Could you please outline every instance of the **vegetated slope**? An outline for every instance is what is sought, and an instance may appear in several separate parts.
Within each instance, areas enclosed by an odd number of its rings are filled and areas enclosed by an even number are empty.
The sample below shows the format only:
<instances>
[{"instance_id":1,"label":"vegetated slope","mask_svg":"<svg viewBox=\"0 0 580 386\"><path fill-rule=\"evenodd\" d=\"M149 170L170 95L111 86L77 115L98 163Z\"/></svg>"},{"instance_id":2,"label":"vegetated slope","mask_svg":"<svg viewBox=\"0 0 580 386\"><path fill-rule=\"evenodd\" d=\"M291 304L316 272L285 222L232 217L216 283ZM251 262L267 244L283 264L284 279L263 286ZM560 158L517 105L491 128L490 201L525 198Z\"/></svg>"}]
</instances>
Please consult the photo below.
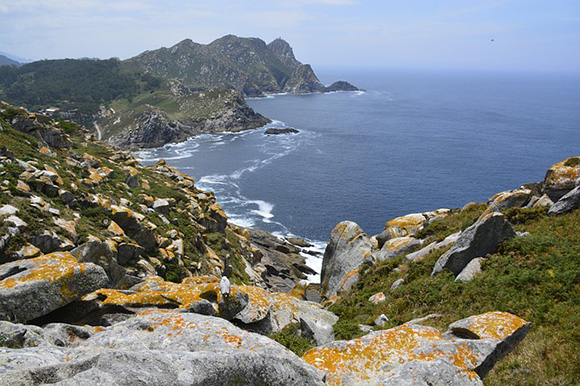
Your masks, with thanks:
<instances>
[{"instance_id":1,"label":"vegetated slope","mask_svg":"<svg viewBox=\"0 0 580 386\"><path fill-rule=\"evenodd\" d=\"M15 60L11 59L4 55L1 55L0 53L0 66L20 66L21 64L21 63Z\"/></svg>"},{"instance_id":2,"label":"vegetated slope","mask_svg":"<svg viewBox=\"0 0 580 386\"><path fill-rule=\"evenodd\" d=\"M9 205L0 225L0 263L58 251L69 251L79 247L89 255L105 250L106 258L97 262L105 267L112 285L146 275L157 274L169 280L178 281L193 274L213 273L217 267L223 266L226 255L230 255L229 264L233 267L232 278L237 283L250 281L246 261L255 260L254 251L241 228L228 224L226 215L216 202L213 193L201 191L194 186L193 179L161 163L147 168L140 166L130 154L102 145L80 127L70 121L58 121L39 114L30 114L22 109L3 104L0 109L0 173L3 182L0 191L0 206ZM3 219L11 213L19 219Z\"/></svg>"},{"instance_id":3,"label":"vegetated slope","mask_svg":"<svg viewBox=\"0 0 580 386\"><path fill-rule=\"evenodd\" d=\"M131 98L142 92L146 92L158 88L162 82L148 75L133 73L123 70L121 62L115 59L103 60L82 60L64 59L62 60L44 60L26 64L19 67L0 67L0 94L2 98L12 104L21 105L33 110L48 107L59 107L63 112L68 111L69 117L81 121L90 121L99 111L101 106L109 103L116 98Z\"/></svg>"},{"instance_id":4,"label":"vegetated slope","mask_svg":"<svg viewBox=\"0 0 580 386\"><path fill-rule=\"evenodd\" d=\"M246 95L257 96L267 93L286 92L304 93L325 91L325 86L321 84L310 66L297 61L289 44L280 38L268 44L258 38L242 38L232 35L227 35L207 45L203 45L187 39L171 47L145 52L126 61L128 65L132 65L149 74L166 79L177 78L181 80L189 87L202 89L209 88L219 88L234 89Z\"/></svg>"},{"instance_id":5,"label":"vegetated slope","mask_svg":"<svg viewBox=\"0 0 580 386\"><path fill-rule=\"evenodd\" d=\"M518 231L531 233L526 237L516 237L502 243L498 251L484 260L481 273L468 282L458 282L452 273L447 271L434 277L430 275L437 260L448 248L436 250L419 262L410 262L401 257L368 266L360 274L360 280L350 291L343 293L337 303L329 308L341 318L335 328L338 339L361 335L359 324L372 324L379 315L384 314L389 318L385 328L399 325L409 320L435 313L441 314L441 318L426 322L437 327L445 326L451 321L474 314L496 310L510 312L532 322L533 326L528 336L510 356L500 362L485 380L486 384L500 385L513 384L554 384L571 385L580 383L580 358L573 354L580 351L580 236L580 211L576 210L558 217L546 215L547 209L540 207L531 209L512 208L503 212ZM486 208L485 204L469 206L429 225L414 237L426 239L424 245L440 240L457 231L463 230L473 223ZM368 301L369 297L379 292L385 292L386 302L377 305ZM391 284L404 277L404 284L391 290Z\"/></svg>"}]
</instances>

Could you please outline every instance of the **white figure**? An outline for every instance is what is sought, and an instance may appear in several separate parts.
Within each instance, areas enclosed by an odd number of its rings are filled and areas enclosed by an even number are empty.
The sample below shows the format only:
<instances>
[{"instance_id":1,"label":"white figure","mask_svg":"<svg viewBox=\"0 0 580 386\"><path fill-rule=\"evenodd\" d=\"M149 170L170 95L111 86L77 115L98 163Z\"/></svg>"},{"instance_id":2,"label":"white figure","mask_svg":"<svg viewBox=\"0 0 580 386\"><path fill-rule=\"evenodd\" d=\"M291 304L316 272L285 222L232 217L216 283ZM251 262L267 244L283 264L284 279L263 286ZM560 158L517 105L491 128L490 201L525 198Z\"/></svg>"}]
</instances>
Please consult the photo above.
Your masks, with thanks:
<instances>
[{"instance_id":1,"label":"white figure","mask_svg":"<svg viewBox=\"0 0 580 386\"><path fill-rule=\"evenodd\" d=\"M229 297L231 286L229 279L228 280L227 276L223 276L221 280L219 285L220 291L223 297L225 298Z\"/></svg>"}]
</instances>

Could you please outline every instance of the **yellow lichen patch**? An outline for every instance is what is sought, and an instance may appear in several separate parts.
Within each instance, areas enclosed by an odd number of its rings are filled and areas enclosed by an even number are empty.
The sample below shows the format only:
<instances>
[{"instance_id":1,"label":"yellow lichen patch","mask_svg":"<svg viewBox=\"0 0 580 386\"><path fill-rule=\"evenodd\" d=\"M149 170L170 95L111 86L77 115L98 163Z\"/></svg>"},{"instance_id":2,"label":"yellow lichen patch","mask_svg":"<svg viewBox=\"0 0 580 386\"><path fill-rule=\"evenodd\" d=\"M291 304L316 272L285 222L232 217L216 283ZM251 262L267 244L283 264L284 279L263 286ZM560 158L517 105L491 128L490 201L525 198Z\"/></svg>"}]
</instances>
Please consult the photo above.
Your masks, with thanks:
<instances>
[{"instance_id":1,"label":"yellow lichen patch","mask_svg":"<svg viewBox=\"0 0 580 386\"><path fill-rule=\"evenodd\" d=\"M322 305L325 308L327 308L336 303L340 298L340 296L336 295L332 297L323 302Z\"/></svg>"},{"instance_id":2,"label":"yellow lichen patch","mask_svg":"<svg viewBox=\"0 0 580 386\"><path fill-rule=\"evenodd\" d=\"M308 281L302 280L295 285L289 294L289 295L301 300L304 299L307 287L308 287Z\"/></svg>"},{"instance_id":3,"label":"yellow lichen patch","mask_svg":"<svg viewBox=\"0 0 580 386\"><path fill-rule=\"evenodd\" d=\"M383 292L379 292L369 297L368 301L374 303L374 304L378 304L384 302L385 302L386 298L385 294Z\"/></svg>"},{"instance_id":4,"label":"yellow lichen patch","mask_svg":"<svg viewBox=\"0 0 580 386\"><path fill-rule=\"evenodd\" d=\"M31 190L30 186L24 182L20 180L18 180L16 187L16 189L22 192L29 193Z\"/></svg>"},{"instance_id":5,"label":"yellow lichen patch","mask_svg":"<svg viewBox=\"0 0 580 386\"><path fill-rule=\"evenodd\" d=\"M219 283L220 279L219 278L215 276L204 275L202 276L196 276L185 278L182 283L185 284L194 284L213 283Z\"/></svg>"},{"instance_id":6,"label":"yellow lichen patch","mask_svg":"<svg viewBox=\"0 0 580 386\"><path fill-rule=\"evenodd\" d=\"M347 273L342 280L339 285L339 290L343 290L346 284L348 283L349 279L350 279L359 273L359 268L355 268L355 269Z\"/></svg>"},{"instance_id":7,"label":"yellow lichen patch","mask_svg":"<svg viewBox=\"0 0 580 386\"><path fill-rule=\"evenodd\" d=\"M576 157L571 157L555 164L551 166L547 172L545 179L545 186L558 189L569 188L574 188L575 180L580 177L580 165L570 166L566 166L566 163L572 158L578 158Z\"/></svg>"},{"instance_id":8,"label":"yellow lichen patch","mask_svg":"<svg viewBox=\"0 0 580 386\"><path fill-rule=\"evenodd\" d=\"M247 295L249 299L249 303L244 311L247 312L251 319L258 321L264 319L272 306L272 301L268 292L257 287L246 285L241 285L239 286L232 286L231 292L230 296L235 296L236 292L240 292Z\"/></svg>"},{"instance_id":9,"label":"yellow lichen patch","mask_svg":"<svg viewBox=\"0 0 580 386\"><path fill-rule=\"evenodd\" d=\"M111 220L111 222L108 227L107 230L114 235L119 236L124 236L125 234L125 233L121 227L115 222Z\"/></svg>"},{"instance_id":10,"label":"yellow lichen patch","mask_svg":"<svg viewBox=\"0 0 580 386\"><path fill-rule=\"evenodd\" d=\"M74 220L67 221L63 219L55 219L54 221L55 225L56 225L64 230L69 233L72 237L76 237L77 235L76 228L77 222Z\"/></svg>"},{"instance_id":11,"label":"yellow lichen patch","mask_svg":"<svg viewBox=\"0 0 580 386\"><path fill-rule=\"evenodd\" d=\"M41 250L35 246L31 244L26 244L28 245L23 246L19 252L20 256L26 259L30 259L31 258L36 257L41 254Z\"/></svg>"},{"instance_id":12,"label":"yellow lichen patch","mask_svg":"<svg viewBox=\"0 0 580 386\"><path fill-rule=\"evenodd\" d=\"M496 311L474 316L467 318L469 331L477 335L480 339L493 338L503 340L528 323L524 320L516 316L506 312Z\"/></svg>"},{"instance_id":13,"label":"yellow lichen patch","mask_svg":"<svg viewBox=\"0 0 580 386\"><path fill-rule=\"evenodd\" d=\"M399 237L406 236L412 234L421 228L425 224L426 220L422 213L414 213L410 214L396 218L387 222L385 228L389 233L393 237Z\"/></svg>"},{"instance_id":14,"label":"yellow lichen patch","mask_svg":"<svg viewBox=\"0 0 580 386\"><path fill-rule=\"evenodd\" d=\"M0 281L0 287L10 289L29 282L44 280L52 282L56 285L60 286L60 291L64 301L69 301L73 299L78 295L75 292L70 290L70 285L75 274L83 273L87 264L80 264L69 252L56 252L50 254L28 260L24 263L29 268L25 270Z\"/></svg>"},{"instance_id":15,"label":"yellow lichen patch","mask_svg":"<svg viewBox=\"0 0 580 386\"><path fill-rule=\"evenodd\" d=\"M391 329L372 333L364 337L346 342L336 342L310 350L302 357L306 362L325 372L327 376L327 385L342 385L347 378L352 383L378 378L384 373L384 369L392 366L416 361L425 362L441 359L454 365L459 373L465 373L472 379L476 379L477 375L473 371L481 358L471 349L469 341L450 346L448 341L443 341L440 332L434 328L414 325L402 325Z\"/></svg>"},{"instance_id":16,"label":"yellow lichen patch","mask_svg":"<svg viewBox=\"0 0 580 386\"><path fill-rule=\"evenodd\" d=\"M53 156L53 154L50 150L50 149L46 147L42 147L39 149L39 153L44 155Z\"/></svg>"},{"instance_id":17,"label":"yellow lichen patch","mask_svg":"<svg viewBox=\"0 0 580 386\"><path fill-rule=\"evenodd\" d=\"M98 295L104 296L103 304L112 304L116 305L140 307L147 306L172 305L177 305L181 308L187 309L191 307L192 303L197 302L202 300L201 295L208 292L218 292L218 283L211 283L195 284L183 283L179 284L165 281L161 278L156 276L148 276L146 281L134 287L137 292L132 294L127 294L116 290L108 289L101 289L95 292Z\"/></svg>"},{"instance_id":18,"label":"yellow lichen patch","mask_svg":"<svg viewBox=\"0 0 580 386\"><path fill-rule=\"evenodd\" d=\"M383 247L384 250L392 251L396 251L408 245L415 238L408 236L404 236L406 237L398 237L388 240Z\"/></svg>"}]
</instances>

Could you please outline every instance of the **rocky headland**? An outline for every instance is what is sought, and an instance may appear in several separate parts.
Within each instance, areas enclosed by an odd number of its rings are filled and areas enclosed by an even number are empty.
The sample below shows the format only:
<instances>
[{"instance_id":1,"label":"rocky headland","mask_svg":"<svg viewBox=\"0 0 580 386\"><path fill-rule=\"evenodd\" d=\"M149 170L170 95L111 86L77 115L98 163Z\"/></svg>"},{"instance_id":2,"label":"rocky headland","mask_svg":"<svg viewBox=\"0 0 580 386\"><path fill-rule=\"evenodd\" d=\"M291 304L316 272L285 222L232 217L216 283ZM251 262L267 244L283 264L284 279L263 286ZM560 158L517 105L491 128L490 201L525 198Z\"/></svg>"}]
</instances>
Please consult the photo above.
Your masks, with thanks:
<instances>
[{"instance_id":1,"label":"rocky headland","mask_svg":"<svg viewBox=\"0 0 580 386\"><path fill-rule=\"evenodd\" d=\"M536 353L535 341L542 340L557 352L550 339L561 339L566 330L557 319L542 316L549 312L564 320L575 317L573 298L578 259L570 252L577 233L564 230L578 221L580 158L572 157L551 167L543 182L500 193L484 204L469 204L461 209L443 209L407 215L387 221L383 233L369 237L354 222L342 222L333 230L324 255L320 286L303 280L314 271L307 267L301 252L309 245L298 239L282 240L265 232L233 226L211 192L196 189L195 180L162 162L144 168L128 153L101 143L83 127L2 103L0 113L0 384L166 384L189 385L224 384L359 384L380 385L421 384L481 384L485 376L499 384L507 377L524 378L543 364L530 363L529 352ZM227 295L220 290L220 277L227 273L233 285ZM576 348L573 338L560 345L565 350ZM553 253L567 257L546 266ZM563 243L549 244L554 229ZM565 380L574 381L575 373L558 375Z\"/></svg>"}]
</instances>

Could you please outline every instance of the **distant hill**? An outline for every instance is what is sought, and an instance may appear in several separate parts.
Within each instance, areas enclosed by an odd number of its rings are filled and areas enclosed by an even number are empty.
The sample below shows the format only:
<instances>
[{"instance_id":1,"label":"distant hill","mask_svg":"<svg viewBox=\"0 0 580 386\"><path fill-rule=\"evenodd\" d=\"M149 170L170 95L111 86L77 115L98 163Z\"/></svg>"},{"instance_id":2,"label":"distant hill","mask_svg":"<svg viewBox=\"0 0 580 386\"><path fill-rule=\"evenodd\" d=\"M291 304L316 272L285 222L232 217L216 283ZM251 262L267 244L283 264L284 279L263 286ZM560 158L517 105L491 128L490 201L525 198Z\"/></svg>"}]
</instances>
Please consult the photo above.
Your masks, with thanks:
<instances>
[{"instance_id":1,"label":"distant hill","mask_svg":"<svg viewBox=\"0 0 580 386\"><path fill-rule=\"evenodd\" d=\"M0 53L0 66L19 66L22 64L19 62L14 60L7 57L8 56L2 55Z\"/></svg>"},{"instance_id":2,"label":"distant hill","mask_svg":"<svg viewBox=\"0 0 580 386\"><path fill-rule=\"evenodd\" d=\"M235 89L247 96L260 96L265 94L285 92L294 93L326 92L326 88L318 79L310 65L299 62L295 57L291 46L282 39L277 39L268 44L257 38L243 38L232 35L227 35L207 45L200 44L187 39L171 47L148 51L126 61L127 64L154 76L166 79L179 78L187 87L200 89L213 88Z\"/></svg>"}]
</instances>

